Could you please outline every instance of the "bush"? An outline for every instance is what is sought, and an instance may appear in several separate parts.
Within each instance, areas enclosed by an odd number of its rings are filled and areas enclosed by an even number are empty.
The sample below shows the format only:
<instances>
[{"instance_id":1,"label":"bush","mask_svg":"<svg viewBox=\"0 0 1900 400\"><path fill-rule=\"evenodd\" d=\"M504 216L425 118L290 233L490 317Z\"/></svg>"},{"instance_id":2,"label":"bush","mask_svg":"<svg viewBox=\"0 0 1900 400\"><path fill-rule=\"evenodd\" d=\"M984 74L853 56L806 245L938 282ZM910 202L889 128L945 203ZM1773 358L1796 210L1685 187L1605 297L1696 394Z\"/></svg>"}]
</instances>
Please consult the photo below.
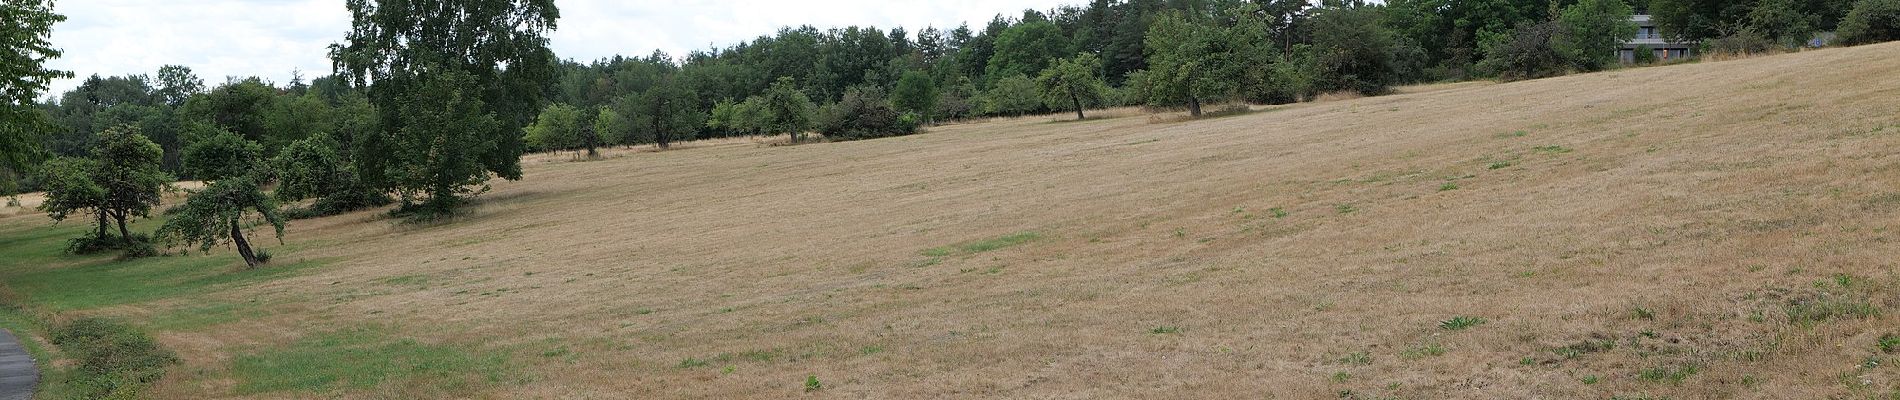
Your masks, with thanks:
<instances>
[{"instance_id":1,"label":"bush","mask_svg":"<svg viewBox=\"0 0 1900 400\"><path fill-rule=\"evenodd\" d=\"M94 317L76 319L52 332L52 342L75 361L68 379L78 398L136 398L144 387L162 377L167 366L179 362L174 354L159 346L153 338L125 323Z\"/></svg>"},{"instance_id":2,"label":"bush","mask_svg":"<svg viewBox=\"0 0 1900 400\"><path fill-rule=\"evenodd\" d=\"M1776 48L1776 43L1766 36L1752 29L1744 29L1723 37L1710 40L1704 44L1704 54L1725 54L1740 55L1766 53Z\"/></svg>"},{"instance_id":3,"label":"bush","mask_svg":"<svg viewBox=\"0 0 1900 400\"><path fill-rule=\"evenodd\" d=\"M143 235L134 234L134 239L132 244L124 247L119 259L124 260L159 256L160 253L149 238Z\"/></svg>"},{"instance_id":4,"label":"bush","mask_svg":"<svg viewBox=\"0 0 1900 400\"><path fill-rule=\"evenodd\" d=\"M1864 44L1896 40L1900 40L1900 0L1860 0L1840 23L1838 35L1840 40L1849 44Z\"/></svg>"},{"instance_id":5,"label":"bush","mask_svg":"<svg viewBox=\"0 0 1900 400\"><path fill-rule=\"evenodd\" d=\"M819 130L828 138L835 140L856 140L906 135L916 132L919 125L917 116L912 115L908 118L894 110L884 97L881 91L874 87L854 87L847 90L841 102L827 108L819 122Z\"/></svg>"},{"instance_id":6,"label":"bush","mask_svg":"<svg viewBox=\"0 0 1900 400\"><path fill-rule=\"evenodd\" d=\"M1558 33L1560 28L1554 21L1520 26L1508 34L1486 36L1481 43L1486 57L1479 64L1479 68L1506 80L1533 79L1560 75L1568 71L1569 65L1564 55L1552 46L1552 40Z\"/></svg>"},{"instance_id":7,"label":"bush","mask_svg":"<svg viewBox=\"0 0 1900 400\"><path fill-rule=\"evenodd\" d=\"M116 236L106 233L102 234L94 231L89 231L82 236L68 240L65 252L74 255L85 255L117 250L123 246L124 242Z\"/></svg>"},{"instance_id":8,"label":"bush","mask_svg":"<svg viewBox=\"0 0 1900 400\"><path fill-rule=\"evenodd\" d=\"M1653 64L1659 61L1654 49L1647 45L1640 45L1634 49L1633 62L1637 64Z\"/></svg>"}]
</instances>

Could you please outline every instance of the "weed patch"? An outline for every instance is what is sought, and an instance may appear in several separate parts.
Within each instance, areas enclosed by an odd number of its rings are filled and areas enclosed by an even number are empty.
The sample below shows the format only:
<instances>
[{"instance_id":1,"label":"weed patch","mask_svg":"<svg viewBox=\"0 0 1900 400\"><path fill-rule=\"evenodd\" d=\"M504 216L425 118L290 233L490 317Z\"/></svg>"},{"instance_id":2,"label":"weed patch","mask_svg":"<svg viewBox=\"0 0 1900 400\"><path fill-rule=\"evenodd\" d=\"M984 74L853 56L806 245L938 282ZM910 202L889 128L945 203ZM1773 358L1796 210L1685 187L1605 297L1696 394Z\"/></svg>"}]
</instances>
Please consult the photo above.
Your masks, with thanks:
<instances>
[{"instance_id":1,"label":"weed patch","mask_svg":"<svg viewBox=\"0 0 1900 400\"><path fill-rule=\"evenodd\" d=\"M1458 331L1484 324L1488 322L1485 318L1479 317L1457 316L1450 319L1444 320L1439 323L1439 327L1444 330Z\"/></svg>"},{"instance_id":2,"label":"weed patch","mask_svg":"<svg viewBox=\"0 0 1900 400\"><path fill-rule=\"evenodd\" d=\"M153 338L125 323L107 319L89 317L75 320L53 331L50 340L76 362L67 378L75 397L108 399L137 398L143 389L163 376L167 367L178 362L174 354L160 347Z\"/></svg>"}]
</instances>

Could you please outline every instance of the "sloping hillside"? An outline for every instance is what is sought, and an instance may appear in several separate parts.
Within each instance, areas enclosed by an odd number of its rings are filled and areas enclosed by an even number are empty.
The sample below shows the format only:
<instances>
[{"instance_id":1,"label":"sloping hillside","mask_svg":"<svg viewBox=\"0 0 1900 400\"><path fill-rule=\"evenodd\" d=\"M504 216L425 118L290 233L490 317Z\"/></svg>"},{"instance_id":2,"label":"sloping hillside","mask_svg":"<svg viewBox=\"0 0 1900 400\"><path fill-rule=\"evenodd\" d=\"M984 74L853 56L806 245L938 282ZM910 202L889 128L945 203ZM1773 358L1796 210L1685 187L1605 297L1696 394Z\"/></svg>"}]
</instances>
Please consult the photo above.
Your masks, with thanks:
<instances>
[{"instance_id":1,"label":"sloping hillside","mask_svg":"<svg viewBox=\"0 0 1900 400\"><path fill-rule=\"evenodd\" d=\"M293 224L274 272L236 272L228 256L159 259L132 265L51 255L0 263L0 276L22 300L56 310L125 316L148 327L186 360L157 387L160 396L606 398L962 397L1463 398L1677 397L1857 398L1900 394L1900 354L1881 352L1880 337L1900 330L1900 43L1721 62L1635 69L1506 84L1460 85L1401 95L1269 108L1244 116L1177 123L1136 116L1069 123L1037 118L933 128L929 134L893 139L783 147L732 143L580 163L549 155L530 160L525 181L497 184L464 219L445 225L412 227L367 212ZM31 215L0 219L9 246L55 246L63 237ZM101 279L158 291L148 295L71 293Z\"/></svg>"}]
</instances>

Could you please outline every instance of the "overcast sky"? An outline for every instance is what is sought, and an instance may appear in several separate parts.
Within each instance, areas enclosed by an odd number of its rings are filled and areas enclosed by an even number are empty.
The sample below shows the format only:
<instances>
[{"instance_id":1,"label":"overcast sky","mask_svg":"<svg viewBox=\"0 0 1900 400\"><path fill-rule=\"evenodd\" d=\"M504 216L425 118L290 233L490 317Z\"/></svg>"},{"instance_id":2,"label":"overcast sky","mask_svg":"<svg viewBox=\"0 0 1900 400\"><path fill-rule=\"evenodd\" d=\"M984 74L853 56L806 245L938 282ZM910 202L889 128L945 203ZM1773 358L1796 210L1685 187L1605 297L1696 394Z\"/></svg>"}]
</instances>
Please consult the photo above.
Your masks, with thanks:
<instances>
[{"instance_id":1,"label":"overcast sky","mask_svg":"<svg viewBox=\"0 0 1900 400\"><path fill-rule=\"evenodd\" d=\"M342 40L351 22L343 0L69 0L56 2L56 10L69 20L55 26L51 41L66 53L51 66L75 72L77 79L55 82L51 96L76 87L77 80L92 75L153 74L162 64L188 65L210 85L222 83L227 76L260 76L279 83L288 82L293 70L301 70L307 78L329 73L331 66L326 57L327 45ZM563 15L552 37L552 48L562 58L591 60L616 54L645 55L657 48L679 56L689 50L720 47L772 33L782 26L811 25L822 28L851 25L902 26L914 33L925 25L948 29L967 21L977 30L995 14L1019 15L1024 8L1045 10L1081 0L837 0L813 1L752 0L556 0Z\"/></svg>"}]
</instances>

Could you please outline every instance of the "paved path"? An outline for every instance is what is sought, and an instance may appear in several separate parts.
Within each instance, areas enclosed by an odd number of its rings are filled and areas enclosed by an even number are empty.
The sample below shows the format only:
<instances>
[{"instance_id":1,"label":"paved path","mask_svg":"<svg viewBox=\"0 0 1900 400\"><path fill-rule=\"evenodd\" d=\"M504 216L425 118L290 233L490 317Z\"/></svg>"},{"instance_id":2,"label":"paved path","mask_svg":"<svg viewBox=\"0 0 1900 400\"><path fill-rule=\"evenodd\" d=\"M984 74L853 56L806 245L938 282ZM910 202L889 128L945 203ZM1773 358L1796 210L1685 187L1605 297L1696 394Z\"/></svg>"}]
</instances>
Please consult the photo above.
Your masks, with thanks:
<instances>
[{"instance_id":1,"label":"paved path","mask_svg":"<svg viewBox=\"0 0 1900 400\"><path fill-rule=\"evenodd\" d=\"M26 400L32 398L39 376L36 364L31 356L12 333L4 329L0 329L0 400Z\"/></svg>"}]
</instances>

